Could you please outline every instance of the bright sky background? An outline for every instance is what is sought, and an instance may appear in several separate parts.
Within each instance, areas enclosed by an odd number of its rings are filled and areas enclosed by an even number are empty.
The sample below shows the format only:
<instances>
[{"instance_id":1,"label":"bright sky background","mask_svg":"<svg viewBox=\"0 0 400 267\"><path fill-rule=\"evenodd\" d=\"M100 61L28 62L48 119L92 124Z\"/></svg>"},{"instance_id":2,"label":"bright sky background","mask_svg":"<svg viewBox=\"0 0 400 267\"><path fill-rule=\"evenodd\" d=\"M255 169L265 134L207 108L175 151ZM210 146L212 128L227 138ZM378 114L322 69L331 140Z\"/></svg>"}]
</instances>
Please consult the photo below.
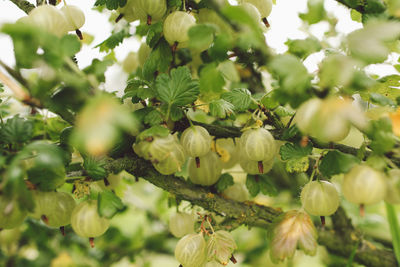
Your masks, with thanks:
<instances>
[{"instance_id":1,"label":"bright sky background","mask_svg":"<svg viewBox=\"0 0 400 267\"><path fill-rule=\"evenodd\" d=\"M269 19L271 26L270 30L266 34L266 39L269 46L279 53L285 52L288 49L284 43L289 39L304 39L307 35L302 29L303 25L297 14L307 10L307 0L277 0ZM90 46L85 46L77 56L80 68L87 66L95 58L102 58L106 53L100 53L98 48L94 48L97 44L101 42L109 36L112 30L112 26L108 22L108 14L100 14L99 12L91 10L94 1L71 0L67 0L67 4L79 6L84 11L86 18L86 22L81 30L95 36L95 39ZM330 42L338 45L344 35L363 26L359 23L351 21L349 9L339 4L334 0L325 0L325 7L328 12L334 14L338 19L338 23L336 29L341 35L334 39L329 40ZM110 91L121 90L125 87L125 83L127 75L123 72L120 66L114 65L107 70L106 75L106 81L105 88ZM0 24L8 22L13 22L26 14L8 0L0 0ZM15 62L12 49L12 41L6 36L0 34L0 46L1 48L0 59L9 65L13 66ZM138 40L133 37L124 40L123 44L116 48L115 52L117 59L123 60L129 51L137 51L139 46ZM388 64L382 64L368 67L368 71L377 74L381 76L390 74L397 73L393 67ZM323 56L323 51L312 55L304 62L310 73L317 70L317 65ZM321 38L323 34L328 28L328 22L322 22L315 25L311 26L311 31L317 38ZM392 62L398 58L392 58Z\"/></svg>"}]
</instances>

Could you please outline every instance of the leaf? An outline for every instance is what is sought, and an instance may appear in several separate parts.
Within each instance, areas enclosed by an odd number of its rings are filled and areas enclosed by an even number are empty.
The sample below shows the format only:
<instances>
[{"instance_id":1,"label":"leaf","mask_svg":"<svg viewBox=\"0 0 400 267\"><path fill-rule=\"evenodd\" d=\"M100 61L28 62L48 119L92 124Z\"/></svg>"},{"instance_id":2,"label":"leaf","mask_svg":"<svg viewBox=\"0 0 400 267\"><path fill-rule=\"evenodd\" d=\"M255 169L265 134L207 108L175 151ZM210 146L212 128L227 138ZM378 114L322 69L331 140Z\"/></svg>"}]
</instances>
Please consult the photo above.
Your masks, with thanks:
<instances>
[{"instance_id":1,"label":"leaf","mask_svg":"<svg viewBox=\"0 0 400 267\"><path fill-rule=\"evenodd\" d=\"M143 140L149 137L156 137L154 136L164 137L168 136L169 132L170 131L166 128L160 125L155 125L141 132L137 137L139 140Z\"/></svg>"},{"instance_id":2,"label":"leaf","mask_svg":"<svg viewBox=\"0 0 400 267\"><path fill-rule=\"evenodd\" d=\"M247 89L243 88L236 88L229 92L225 93L221 95L222 99L223 99L233 104L235 110L239 111L243 111L248 109L248 108L252 102L251 92Z\"/></svg>"},{"instance_id":3,"label":"leaf","mask_svg":"<svg viewBox=\"0 0 400 267\"><path fill-rule=\"evenodd\" d=\"M227 101L223 99L219 99L214 101L213 101L209 104L210 114L213 116L221 118L224 118L228 116L233 113L234 107L234 105Z\"/></svg>"},{"instance_id":4,"label":"leaf","mask_svg":"<svg viewBox=\"0 0 400 267\"><path fill-rule=\"evenodd\" d=\"M261 178L259 184L260 190L263 195L272 196L276 196L278 195L278 191L274 184L271 182L272 178L266 175L261 175Z\"/></svg>"},{"instance_id":5,"label":"leaf","mask_svg":"<svg viewBox=\"0 0 400 267\"><path fill-rule=\"evenodd\" d=\"M98 81L101 82L105 82L105 77L104 75L108 67L112 65L114 63L113 62L109 60L105 60L101 61L98 59L94 59L91 64L90 66L86 67L83 71L87 74L91 74L95 75Z\"/></svg>"},{"instance_id":6,"label":"leaf","mask_svg":"<svg viewBox=\"0 0 400 267\"><path fill-rule=\"evenodd\" d=\"M179 67L171 71L169 76L166 74L161 74L157 77L156 82L156 88L158 95L159 99L169 104L170 105L174 104L180 106L186 105L192 103L196 100L199 93L198 82L191 78L190 70L186 67Z\"/></svg>"},{"instance_id":7,"label":"leaf","mask_svg":"<svg viewBox=\"0 0 400 267\"><path fill-rule=\"evenodd\" d=\"M153 48L157 43L160 39L163 31L163 26L162 22L156 22L158 23L151 24L148 31L146 41L147 45L151 48Z\"/></svg>"},{"instance_id":8,"label":"leaf","mask_svg":"<svg viewBox=\"0 0 400 267\"><path fill-rule=\"evenodd\" d=\"M206 65L200 70L200 77L199 86L201 94L204 95L210 94L212 95L221 93L223 90L223 86L225 85L225 81L223 77L221 72L217 69L217 65L214 63Z\"/></svg>"},{"instance_id":9,"label":"leaf","mask_svg":"<svg viewBox=\"0 0 400 267\"><path fill-rule=\"evenodd\" d=\"M69 57L71 57L73 56L80 51L81 45L76 35L66 35L61 38L61 47L64 53L63 54Z\"/></svg>"},{"instance_id":10,"label":"leaf","mask_svg":"<svg viewBox=\"0 0 400 267\"><path fill-rule=\"evenodd\" d=\"M129 37L130 35L127 29L123 29L118 32L114 33L109 37L105 40L99 44L95 46L95 48L99 47L100 48L100 52L108 52L112 49L113 49L123 42L124 38Z\"/></svg>"},{"instance_id":11,"label":"leaf","mask_svg":"<svg viewBox=\"0 0 400 267\"><path fill-rule=\"evenodd\" d=\"M353 21L361 23L362 21L362 14L357 11L358 10L352 9L351 10L351 18Z\"/></svg>"},{"instance_id":12,"label":"leaf","mask_svg":"<svg viewBox=\"0 0 400 267\"><path fill-rule=\"evenodd\" d=\"M98 212L100 216L105 217L109 219L111 218L117 213L124 210L125 208L120 198L112 192L110 191L104 191L98 194Z\"/></svg>"},{"instance_id":13,"label":"leaf","mask_svg":"<svg viewBox=\"0 0 400 267\"><path fill-rule=\"evenodd\" d=\"M289 52L294 55L302 59L304 59L310 55L311 54L319 51L323 48L322 47L319 41L319 40L314 37L308 37L310 38L303 39L289 40L284 43L289 47Z\"/></svg>"},{"instance_id":14,"label":"leaf","mask_svg":"<svg viewBox=\"0 0 400 267\"><path fill-rule=\"evenodd\" d=\"M395 207L395 206L385 202L386 210L387 217L389 225L392 238L392 242L394 249L395 255L398 262L400 262L400 228Z\"/></svg>"},{"instance_id":15,"label":"leaf","mask_svg":"<svg viewBox=\"0 0 400 267\"><path fill-rule=\"evenodd\" d=\"M129 81L128 79L127 85L124 91L125 95L124 93L123 99L130 97L138 98L144 100L146 99L155 97L156 93L154 89L151 87L149 87L146 81L134 79L130 79ZM135 102L140 102L137 98Z\"/></svg>"},{"instance_id":16,"label":"leaf","mask_svg":"<svg viewBox=\"0 0 400 267\"><path fill-rule=\"evenodd\" d=\"M276 56L270 63L269 66L274 77L278 80L279 84L279 90L276 90L276 96L280 103L290 103L291 106L295 108L310 97L310 96L307 92L311 85L311 78L302 62L296 57L289 54Z\"/></svg>"},{"instance_id":17,"label":"leaf","mask_svg":"<svg viewBox=\"0 0 400 267\"><path fill-rule=\"evenodd\" d=\"M375 104L377 104L383 106L392 106L392 107L396 106L396 103L392 100L391 99L384 96L378 93L370 93L370 100Z\"/></svg>"},{"instance_id":18,"label":"leaf","mask_svg":"<svg viewBox=\"0 0 400 267\"><path fill-rule=\"evenodd\" d=\"M371 121L366 132L367 136L371 141L370 147L375 153L379 154L383 154L390 151L394 146L396 142L396 138L393 133L391 120L388 118L382 118L378 120Z\"/></svg>"},{"instance_id":19,"label":"leaf","mask_svg":"<svg viewBox=\"0 0 400 267\"><path fill-rule=\"evenodd\" d=\"M161 115L159 111L155 110L153 110L147 114L144 118L144 123L151 125L156 125L160 124L163 120Z\"/></svg>"},{"instance_id":20,"label":"leaf","mask_svg":"<svg viewBox=\"0 0 400 267\"><path fill-rule=\"evenodd\" d=\"M107 178L108 174L105 168L104 169L105 164L104 160L99 160L94 157L89 156L85 157L84 158L83 166L89 177L96 181L99 180L103 180L101 179Z\"/></svg>"},{"instance_id":21,"label":"leaf","mask_svg":"<svg viewBox=\"0 0 400 267\"><path fill-rule=\"evenodd\" d=\"M326 18L326 12L324 8L324 0L312 0L307 2L308 10L308 12L299 14L299 17L303 20L307 22L311 25L317 23L322 20Z\"/></svg>"},{"instance_id":22,"label":"leaf","mask_svg":"<svg viewBox=\"0 0 400 267\"><path fill-rule=\"evenodd\" d=\"M287 143L284 145L280 147L280 153L282 160L298 159L301 158L306 157L311 154L313 147L310 141L307 145L308 146L303 147L296 143L295 144L291 143Z\"/></svg>"},{"instance_id":23,"label":"leaf","mask_svg":"<svg viewBox=\"0 0 400 267\"><path fill-rule=\"evenodd\" d=\"M174 7L178 9L179 10L182 4L182 1L180 0L167 0L167 5L170 9L170 7Z\"/></svg>"},{"instance_id":24,"label":"leaf","mask_svg":"<svg viewBox=\"0 0 400 267\"><path fill-rule=\"evenodd\" d=\"M4 142L12 144L21 143L23 143L31 139L33 134L33 126L32 122L19 117L18 115L13 116L15 117L10 118L1 126L0 131L1 140L0 142Z\"/></svg>"},{"instance_id":25,"label":"leaf","mask_svg":"<svg viewBox=\"0 0 400 267\"><path fill-rule=\"evenodd\" d=\"M396 101L397 98L400 97L400 75L391 75L380 78L374 86L370 87L366 93L361 92L360 94L364 100L368 101L370 96L371 95L367 93L377 93L392 100L392 101Z\"/></svg>"},{"instance_id":26,"label":"leaf","mask_svg":"<svg viewBox=\"0 0 400 267\"><path fill-rule=\"evenodd\" d=\"M368 23L363 28L355 31L351 33L347 36L348 46L352 56L361 60L368 64L375 63L380 63L385 61L391 51L390 48L390 44L394 42L399 38L400 34L400 22L396 21L382 21L372 20Z\"/></svg>"},{"instance_id":27,"label":"leaf","mask_svg":"<svg viewBox=\"0 0 400 267\"><path fill-rule=\"evenodd\" d=\"M119 7L124 7L126 5L127 1L128 0L96 0L94 6L101 6L105 5L109 10L114 10L118 8Z\"/></svg>"},{"instance_id":28,"label":"leaf","mask_svg":"<svg viewBox=\"0 0 400 267\"><path fill-rule=\"evenodd\" d=\"M246 186L251 196L254 197L260 192L260 184L258 183L255 175L252 175L248 174L246 180Z\"/></svg>"},{"instance_id":29,"label":"leaf","mask_svg":"<svg viewBox=\"0 0 400 267\"><path fill-rule=\"evenodd\" d=\"M196 51L203 51L209 48L209 47L212 43L214 39L214 35L217 29L213 26L208 24L199 24L190 28L188 32L189 40L189 48L190 48Z\"/></svg>"},{"instance_id":30,"label":"leaf","mask_svg":"<svg viewBox=\"0 0 400 267\"><path fill-rule=\"evenodd\" d=\"M234 181L232 176L228 173L225 173L221 175L216 185L218 192L222 192L223 191L229 187L233 185L234 185Z\"/></svg>"},{"instance_id":31,"label":"leaf","mask_svg":"<svg viewBox=\"0 0 400 267\"><path fill-rule=\"evenodd\" d=\"M143 66L143 75L146 80L150 81L154 80L156 72L162 72L160 73L166 72L169 68L172 61L172 53L168 43L162 38L153 49L149 55Z\"/></svg>"},{"instance_id":32,"label":"leaf","mask_svg":"<svg viewBox=\"0 0 400 267\"><path fill-rule=\"evenodd\" d=\"M319 166L319 169L324 176L329 177L330 177L337 174L346 173L355 165L359 163L360 163L360 159L352 155L343 153L339 151L335 150L333 151L329 151L322 159Z\"/></svg>"},{"instance_id":33,"label":"leaf","mask_svg":"<svg viewBox=\"0 0 400 267\"><path fill-rule=\"evenodd\" d=\"M208 51L209 55L211 59L216 61L217 60L222 61L226 59L227 59L227 52L233 48L233 43L232 36L223 33L218 35L215 38L214 43Z\"/></svg>"}]
</instances>

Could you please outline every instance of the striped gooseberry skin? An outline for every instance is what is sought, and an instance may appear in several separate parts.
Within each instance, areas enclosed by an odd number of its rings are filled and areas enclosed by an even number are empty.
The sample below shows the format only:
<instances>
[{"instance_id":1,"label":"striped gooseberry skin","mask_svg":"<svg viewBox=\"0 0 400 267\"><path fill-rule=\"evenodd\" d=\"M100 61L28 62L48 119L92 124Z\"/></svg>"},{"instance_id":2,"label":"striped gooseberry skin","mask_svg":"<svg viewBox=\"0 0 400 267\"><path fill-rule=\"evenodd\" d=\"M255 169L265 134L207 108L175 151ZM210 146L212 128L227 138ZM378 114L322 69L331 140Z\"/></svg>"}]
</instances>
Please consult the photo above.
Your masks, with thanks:
<instances>
[{"instance_id":1,"label":"striped gooseberry skin","mask_svg":"<svg viewBox=\"0 0 400 267\"><path fill-rule=\"evenodd\" d=\"M30 23L51 33L60 37L64 35L68 32L68 22L66 18L62 12L54 6L50 5L42 5L33 9L29 14L29 19Z\"/></svg>"},{"instance_id":2,"label":"striped gooseberry skin","mask_svg":"<svg viewBox=\"0 0 400 267\"><path fill-rule=\"evenodd\" d=\"M156 21L161 20L166 12L167 8L167 5L166 0L137 0L138 2L138 6L142 11L145 14L146 18L139 18L143 20L147 19L147 15L151 17L151 21Z\"/></svg>"},{"instance_id":3,"label":"striped gooseberry skin","mask_svg":"<svg viewBox=\"0 0 400 267\"><path fill-rule=\"evenodd\" d=\"M179 146L180 145L176 137L176 136L169 134L168 136L164 137L154 137L154 138L150 143L150 145L147 152L149 157L151 161L156 163L160 162L164 160L169 156L170 152L174 150L175 146Z\"/></svg>"},{"instance_id":4,"label":"striped gooseberry skin","mask_svg":"<svg viewBox=\"0 0 400 267\"><path fill-rule=\"evenodd\" d=\"M256 161L250 160L245 157L241 155L239 161L240 165L242 168L246 173L254 175L268 173L272 168L274 164L274 159L261 161ZM260 172L260 164L262 164L262 172Z\"/></svg>"},{"instance_id":5,"label":"striped gooseberry skin","mask_svg":"<svg viewBox=\"0 0 400 267\"><path fill-rule=\"evenodd\" d=\"M180 141L187 155L191 157L200 157L206 155L210 151L211 145L211 141L212 141L211 137L206 129L200 126L191 126L185 130L182 134Z\"/></svg>"},{"instance_id":6,"label":"striped gooseberry skin","mask_svg":"<svg viewBox=\"0 0 400 267\"><path fill-rule=\"evenodd\" d=\"M155 163L153 163L153 165L158 172L165 175L169 175L174 173L180 171L182 166L185 162L186 158L183 148L179 143L176 143L171 149L171 150L167 155L165 159L159 162Z\"/></svg>"},{"instance_id":7,"label":"striped gooseberry skin","mask_svg":"<svg viewBox=\"0 0 400 267\"><path fill-rule=\"evenodd\" d=\"M342 187L342 191L344 196L349 202L362 205L375 204L383 200L386 193L387 187L386 181L384 176L381 172L377 171L370 167L366 165L356 165L345 175L343 180Z\"/></svg>"},{"instance_id":8,"label":"striped gooseberry skin","mask_svg":"<svg viewBox=\"0 0 400 267\"><path fill-rule=\"evenodd\" d=\"M137 0L129 0L124 7L117 9L118 12L123 15L123 17L126 21L131 22L141 19L146 19L146 14L141 8Z\"/></svg>"},{"instance_id":9,"label":"striped gooseberry skin","mask_svg":"<svg viewBox=\"0 0 400 267\"><path fill-rule=\"evenodd\" d=\"M176 212L171 215L169 219L169 229L170 231L175 237L180 238L188 234L194 233L194 226L196 219L194 215L192 214L187 213L183 212Z\"/></svg>"},{"instance_id":10,"label":"striped gooseberry skin","mask_svg":"<svg viewBox=\"0 0 400 267\"><path fill-rule=\"evenodd\" d=\"M179 240L176 246L175 251L175 258L181 263L183 267L199 267L203 266L206 261L207 255L207 245L202 233L196 234L198 233L191 233L193 234L188 234Z\"/></svg>"},{"instance_id":11,"label":"striped gooseberry skin","mask_svg":"<svg viewBox=\"0 0 400 267\"><path fill-rule=\"evenodd\" d=\"M189 28L196 24L195 18L193 16L182 11L175 11L168 15L164 22L163 29L164 37L171 46L178 42L178 48L184 48L188 46L189 37L188 34Z\"/></svg>"},{"instance_id":12,"label":"striped gooseberry skin","mask_svg":"<svg viewBox=\"0 0 400 267\"><path fill-rule=\"evenodd\" d=\"M243 3L249 3L255 6L258 10L261 15L262 18L265 18L269 16L272 10L272 6L273 6L272 0L242 0Z\"/></svg>"},{"instance_id":13,"label":"striped gooseberry skin","mask_svg":"<svg viewBox=\"0 0 400 267\"><path fill-rule=\"evenodd\" d=\"M16 201L7 199L3 196L0 196L0 229L11 229L16 227L20 225L25 219L27 215L27 212L22 210L18 207L18 203Z\"/></svg>"},{"instance_id":14,"label":"striped gooseberry skin","mask_svg":"<svg viewBox=\"0 0 400 267\"><path fill-rule=\"evenodd\" d=\"M189 178L193 183L205 186L209 186L215 184L218 180L222 172L222 166L220 160L218 156L215 152L211 151L204 156L199 157L201 164L199 167L197 167L195 158L190 158L188 164L188 168Z\"/></svg>"},{"instance_id":15,"label":"striped gooseberry skin","mask_svg":"<svg viewBox=\"0 0 400 267\"><path fill-rule=\"evenodd\" d=\"M92 238L100 236L106 232L109 227L109 220L103 217L100 217L98 213L98 206L97 201L93 200L89 200L79 203L75 208L72 213L71 220L71 225L73 229L76 234L83 237Z\"/></svg>"},{"instance_id":16,"label":"striped gooseberry skin","mask_svg":"<svg viewBox=\"0 0 400 267\"><path fill-rule=\"evenodd\" d=\"M241 156L243 156L249 160L256 161L262 161L271 160L275 156L277 148L276 147L275 141L273 137L269 131L263 128L258 128L256 129L251 129L247 130L241 135L240 140L240 146Z\"/></svg>"},{"instance_id":17,"label":"striped gooseberry skin","mask_svg":"<svg viewBox=\"0 0 400 267\"><path fill-rule=\"evenodd\" d=\"M325 181L312 181L304 186L301 193L301 202L305 210L310 214L316 216L329 216L333 214L338 209L340 200L338 192L336 188L332 183Z\"/></svg>"},{"instance_id":18,"label":"striped gooseberry skin","mask_svg":"<svg viewBox=\"0 0 400 267\"><path fill-rule=\"evenodd\" d=\"M60 10L64 15L66 19L67 23L67 27L68 31L74 31L80 28L84 25L85 21L85 16L83 12L79 7L71 5L67 5L69 6L63 6Z\"/></svg>"},{"instance_id":19,"label":"striped gooseberry skin","mask_svg":"<svg viewBox=\"0 0 400 267\"><path fill-rule=\"evenodd\" d=\"M64 192L43 192L37 191L33 193L33 197L35 205L34 211L29 216L36 219L43 219L48 226L53 227L59 227L69 225L71 220L71 215L76 205L75 200L68 194Z\"/></svg>"}]
</instances>

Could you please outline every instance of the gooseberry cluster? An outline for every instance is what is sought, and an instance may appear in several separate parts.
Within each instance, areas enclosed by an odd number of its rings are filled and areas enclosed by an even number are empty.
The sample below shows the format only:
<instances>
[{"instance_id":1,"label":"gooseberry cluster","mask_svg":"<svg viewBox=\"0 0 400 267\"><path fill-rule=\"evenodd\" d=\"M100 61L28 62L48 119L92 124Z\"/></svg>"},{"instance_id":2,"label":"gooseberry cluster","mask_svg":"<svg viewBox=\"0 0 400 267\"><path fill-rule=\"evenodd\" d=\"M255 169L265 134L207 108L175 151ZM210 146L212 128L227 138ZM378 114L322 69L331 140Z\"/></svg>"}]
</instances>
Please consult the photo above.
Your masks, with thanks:
<instances>
[{"instance_id":1,"label":"gooseberry cluster","mask_svg":"<svg viewBox=\"0 0 400 267\"><path fill-rule=\"evenodd\" d=\"M79 29L84 25L85 21L85 16L83 12L79 7L70 5L65 5L60 9L52 5L42 5L30 11L29 15L20 19L20 22L33 25L49 32L60 37L66 34L71 31L75 31L79 38L83 39L82 34Z\"/></svg>"},{"instance_id":2,"label":"gooseberry cluster","mask_svg":"<svg viewBox=\"0 0 400 267\"><path fill-rule=\"evenodd\" d=\"M188 128L183 132L179 141L175 135L169 135L165 137L156 136L140 140L133 145L133 150L138 156L151 161L156 170L163 174L168 175L179 171L189 155L188 164L187 162L189 178L192 183L205 186L210 186L216 183L222 173L222 169L227 169L232 167L239 161L244 171L250 174L261 174L266 173L271 170L277 150L274 138L269 131L259 126L245 130L239 140L237 146L232 139L220 139L213 141L207 130L203 127L195 125Z\"/></svg>"},{"instance_id":3,"label":"gooseberry cluster","mask_svg":"<svg viewBox=\"0 0 400 267\"><path fill-rule=\"evenodd\" d=\"M193 231L195 225L194 216L185 213L181 214L178 213L172 216L169 222L170 229L179 229L177 228L187 229L186 234L183 230L179 233L181 238L178 242L175 248L175 257L183 267L212 266L226 266L230 260L236 262L232 254L237 248L235 240L229 232L222 230L214 231L208 216L204 216L201 224L199 233ZM205 228L205 223L208 223L209 229ZM186 218L183 220L178 220L182 218Z\"/></svg>"}]
</instances>

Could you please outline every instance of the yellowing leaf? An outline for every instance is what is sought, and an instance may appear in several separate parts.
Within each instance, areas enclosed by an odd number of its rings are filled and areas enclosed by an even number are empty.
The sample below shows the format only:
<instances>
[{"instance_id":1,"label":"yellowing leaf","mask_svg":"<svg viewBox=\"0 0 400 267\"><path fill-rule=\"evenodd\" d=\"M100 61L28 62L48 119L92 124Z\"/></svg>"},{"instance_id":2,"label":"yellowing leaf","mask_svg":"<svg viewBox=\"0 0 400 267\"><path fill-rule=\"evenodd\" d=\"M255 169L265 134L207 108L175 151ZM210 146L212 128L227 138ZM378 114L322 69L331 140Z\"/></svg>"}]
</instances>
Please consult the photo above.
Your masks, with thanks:
<instances>
[{"instance_id":1,"label":"yellowing leaf","mask_svg":"<svg viewBox=\"0 0 400 267\"><path fill-rule=\"evenodd\" d=\"M392 126L393 132L396 136L400 136L400 108L399 108L395 111L397 112L390 113L389 116L392 122Z\"/></svg>"}]
</instances>

